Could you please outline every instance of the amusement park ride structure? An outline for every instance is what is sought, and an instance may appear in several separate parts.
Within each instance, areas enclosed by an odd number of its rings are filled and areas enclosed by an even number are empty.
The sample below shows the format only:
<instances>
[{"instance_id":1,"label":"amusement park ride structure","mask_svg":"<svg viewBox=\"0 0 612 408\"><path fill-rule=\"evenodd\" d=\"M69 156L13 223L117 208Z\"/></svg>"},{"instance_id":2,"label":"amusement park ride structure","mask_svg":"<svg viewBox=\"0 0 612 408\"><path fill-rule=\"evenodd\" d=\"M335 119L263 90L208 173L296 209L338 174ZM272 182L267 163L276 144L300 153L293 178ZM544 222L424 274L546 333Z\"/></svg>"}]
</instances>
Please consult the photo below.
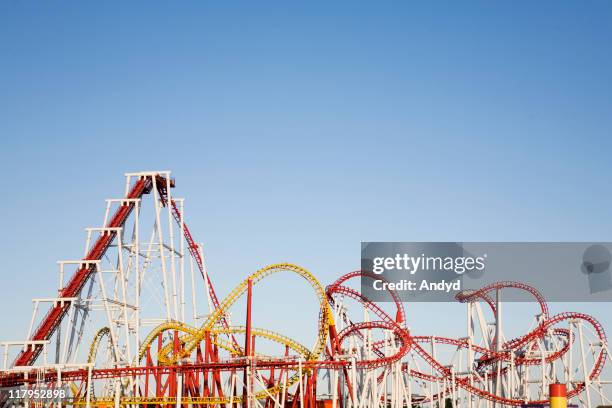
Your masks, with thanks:
<instances>
[{"instance_id":1,"label":"amusement park ride structure","mask_svg":"<svg viewBox=\"0 0 612 408\"><path fill-rule=\"evenodd\" d=\"M174 182L168 171L126 173L125 198L107 200L102 227L88 228L84 256L81 260L59 261L59 286L57 296L35 299L27 340L2 343L4 355L0 375L0 387L7 389L59 388L67 390L65 397L50 401L12 399L7 392L0 393L0 406L37 406L136 407L140 406L287 407L497 407L547 403L550 383L565 383L569 400L587 408L611 404L610 381L602 380L609 349L603 327L588 314L569 312L553 315L538 290L519 282L499 282L475 291L462 291L456 298L467 307L466 336L455 338L421 335L408 330L404 306L395 293L389 293L393 310L373 302L353 288L358 280L373 278L366 272L347 273L325 288L306 268L286 263L269 265L248 276L222 300L218 298L205 265L202 245L196 242L185 222L185 200L173 197ZM251 326L252 292L259 282L279 273L298 275L308 283L319 304L314 347L308 347L280 333ZM502 302L504 291L523 290L532 296L539 309L529 332L507 340L502 329ZM230 309L242 296L246 297L246 325L232 325ZM276 346L276 354L259 352L261 342ZM208 311L201 313L198 297L203 290ZM49 312L39 317L39 310L47 307ZM68 277L69 267L77 269Z\"/></svg>"}]
</instances>

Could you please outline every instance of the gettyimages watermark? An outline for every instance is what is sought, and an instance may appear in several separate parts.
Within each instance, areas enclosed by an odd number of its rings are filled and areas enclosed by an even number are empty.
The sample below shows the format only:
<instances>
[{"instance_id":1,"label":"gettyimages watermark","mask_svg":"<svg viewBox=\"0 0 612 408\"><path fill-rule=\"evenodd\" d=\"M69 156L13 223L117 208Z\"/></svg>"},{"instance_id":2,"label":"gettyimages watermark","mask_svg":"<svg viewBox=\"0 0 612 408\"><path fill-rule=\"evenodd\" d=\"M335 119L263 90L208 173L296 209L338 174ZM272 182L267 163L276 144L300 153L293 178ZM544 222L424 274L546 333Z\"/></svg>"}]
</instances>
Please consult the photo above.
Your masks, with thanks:
<instances>
[{"instance_id":1,"label":"gettyimages watermark","mask_svg":"<svg viewBox=\"0 0 612 408\"><path fill-rule=\"evenodd\" d=\"M370 276L361 278L361 293L373 301L392 301L388 290L395 291L403 301L436 302L453 302L459 292L479 289L489 284L502 281L520 282L535 287L550 302L612 302L612 243L491 242L363 242L361 248L361 270L369 272ZM504 291L504 301L533 301L526 291Z\"/></svg>"}]
</instances>

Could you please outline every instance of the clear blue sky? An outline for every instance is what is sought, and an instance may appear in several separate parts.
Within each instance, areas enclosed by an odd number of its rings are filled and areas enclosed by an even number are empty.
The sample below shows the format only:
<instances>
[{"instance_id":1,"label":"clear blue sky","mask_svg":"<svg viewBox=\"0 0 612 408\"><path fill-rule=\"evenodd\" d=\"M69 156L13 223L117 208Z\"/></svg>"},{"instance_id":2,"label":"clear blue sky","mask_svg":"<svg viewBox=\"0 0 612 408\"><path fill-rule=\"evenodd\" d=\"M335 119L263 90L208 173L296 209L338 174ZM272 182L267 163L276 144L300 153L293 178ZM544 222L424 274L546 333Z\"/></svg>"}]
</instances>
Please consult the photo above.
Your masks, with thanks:
<instances>
[{"instance_id":1,"label":"clear blue sky","mask_svg":"<svg viewBox=\"0 0 612 408\"><path fill-rule=\"evenodd\" d=\"M172 169L178 181L177 194L187 197L189 222L199 240L206 241L210 270L219 293L226 294L243 276L270 262L291 261L309 268L326 283L359 266L360 241L612 240L611 166L612 106L612 3L607 1L469 2L307 2L300 4L281 2L38 2L6 1L0 2L0 166L4 179L0 243L2 290L0 340L21 338L27 329L32 297L52 296L57 280L55 261L80 257L86 228L102 221L104 198L121 195L125 170ZM407 305L408 317L414 332L463 336L463 307L456 305ZM285 323L296 310L260 301L257 325L281 325L300 336L310 334L299 318ZM578 309L596 315L612 330L609 305L556 305L554 310ZM306 290L280 299L310 305L312 295ZM438 321L425 314L442 311L458 317Z\"/></svg>"}]
</instances>

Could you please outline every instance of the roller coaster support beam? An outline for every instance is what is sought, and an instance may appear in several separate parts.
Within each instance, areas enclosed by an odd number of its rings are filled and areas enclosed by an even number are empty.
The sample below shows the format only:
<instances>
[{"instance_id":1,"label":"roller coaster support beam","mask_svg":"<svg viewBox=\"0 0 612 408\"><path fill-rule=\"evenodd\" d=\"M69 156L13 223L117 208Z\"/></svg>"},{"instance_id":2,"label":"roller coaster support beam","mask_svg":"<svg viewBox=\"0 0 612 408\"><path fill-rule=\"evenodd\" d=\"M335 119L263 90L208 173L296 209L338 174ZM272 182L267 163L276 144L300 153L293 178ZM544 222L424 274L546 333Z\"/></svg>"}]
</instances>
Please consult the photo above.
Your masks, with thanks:
<instances>
[{"instance_id":1,"label":"roller coaster support beam","mask_svg":"<svg viewBox=\"0 0 612 408\"><path fill-rule=\"evenodd\" d=\"M96 262L102 258L114 240L117 234L116 230L101 233L80 266L66 285L62 290L59 297L64 298L70 298L77 297L85 284L94 273L96 269ZM166 184L168 188L174 187L174 182L157 175L154 180L154 176L141 177L127 193L125 205L120 205L106 227L113 229L122 227L137 204L135 200L150 192L154 182ZM62 304L56 304L51 308L33 334L29 340L36 341L48 340L60 325L72 302L67 302ZM17 357L13 366L29 366L33 364L43 349L41 345L22 351Z\"/></svg>"},{"instance_id":2,"label":"roller coaster support beam","mask_svg":"<svg viewBox=\"0 0 612 408\"><path fill-rule=\"evenodd\" d=\"M251 361L252 353L251 325L252 301L252 279L248 279L247 292L247 301L245 342L245 358L247 359L247 363ZM243 393L244 397L243 402L243 408L250 408L250 391L248 388L249 363L245 368L243 386L244 384Z\"/></svg>"}]
</instances>

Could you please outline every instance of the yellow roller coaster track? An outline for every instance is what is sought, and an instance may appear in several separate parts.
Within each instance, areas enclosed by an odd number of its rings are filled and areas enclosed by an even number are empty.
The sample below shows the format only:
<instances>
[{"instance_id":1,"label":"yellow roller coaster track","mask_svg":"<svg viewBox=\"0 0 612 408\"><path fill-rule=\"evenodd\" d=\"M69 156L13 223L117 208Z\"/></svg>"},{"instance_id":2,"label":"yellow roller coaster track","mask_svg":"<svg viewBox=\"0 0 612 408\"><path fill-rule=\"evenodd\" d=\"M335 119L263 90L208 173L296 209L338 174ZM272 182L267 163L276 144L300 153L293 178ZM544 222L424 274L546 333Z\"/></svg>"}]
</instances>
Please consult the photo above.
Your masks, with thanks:
<instances>
[{"instance_id":1,"label":"yellow roller coaster track","mask_svg":"<svg viewBox=\"0 0 612 408\"><path fill-rule=\"evenodd\" d=\"M320 307L317 342L310 354L310 359L316 360L324 349L326 343L329 325L334 323L326 298L325 291L314 275L304 268L293 264L283 263L266 266L248 277L232 290L228 296L221 302L219 307L209 316L200 329L193 333L189 333L180 339L184 346L179 355L172 355L173 344L165 345L157 356L160 364L174 364L182 358L188 357L197 346L205 337L207 332L212 333L213 331L222 332L218 325L219 321L224 317L229 309L246 291L250 279L254 285L271 275L281 272L293 272L304 278L314 289L319 301ZM139 351L138 359L141 359L158 335L168 330L176 330L185 331L186 324L175 322L161 324L151 331L144 341Z\"/></svg>"},{"instance_id":2,"label":"yellow roller coaster track","mask_svg":"<svg viewBox=\"0 0 612 408\"><path fill-rule=\"evenodd\" d=\"M110 335L110 329L107 327L103 327L96 333L90 345L87 363L95 363L95 361L99 345L103 337L107 336L112 348L113 341L112 343L112 338Z\"/></svg>"},{"instance_id":3,"label":"yellow roller coaster track","mask_svg":"<svg viewBox=\"0 0 612 408\"><path fill-rule=\"evenodd\" d=\"M333 319L324 289L314 275L304 268L296 265L285 263L280 263L267 266L257 271L248 277L232 290L215 311L211 314L200 328L191 327L181 322L169 322L161 324L152 330L144 340L138 354L136 363L141 360L158 336L166 331L175 330L183 334L180 340L183 347L180 353L173 354L173 343L166 344L158 353L158 364L169 365L174 364L178 361L189 357L193 351L205 338L208 334L245 334L247 329L243 326L233 326L226 329L218 324L226 315L231 306L246 292L249 280L254 285L271 275L281 272L289 272L297 274L306 280L314 290L319 301L320 309L318 323L318 332L315 345L312 350L292 339L270 330L256 328L252 329L252 335L270 340L287 346L307 361L316 361L322 353L326 346L329 326L333 324ZM213 404L224 404L232 402L239 403L244 399L241 395L232 397L195 397L183 398L184 403ZM142 405L152 405L176 402L175 398L139 397L121 397L121 405L137 404ZM262 399L270 395L274 395L296 383L299 379L299 373L295 372L283 385L279 385L260 391L254 395L256 399ZM217 337L213 342L234 355L243 356L244 351L235 347L231 342L221 340ZM95 337L90 349L90 357L97 346L103 334L103 328ZM114 400L97 399L94 403L102 406L113 403ZM68 405L83 405L84 401L80 398L76 398Z\"/></svg>"}]
</instances>

